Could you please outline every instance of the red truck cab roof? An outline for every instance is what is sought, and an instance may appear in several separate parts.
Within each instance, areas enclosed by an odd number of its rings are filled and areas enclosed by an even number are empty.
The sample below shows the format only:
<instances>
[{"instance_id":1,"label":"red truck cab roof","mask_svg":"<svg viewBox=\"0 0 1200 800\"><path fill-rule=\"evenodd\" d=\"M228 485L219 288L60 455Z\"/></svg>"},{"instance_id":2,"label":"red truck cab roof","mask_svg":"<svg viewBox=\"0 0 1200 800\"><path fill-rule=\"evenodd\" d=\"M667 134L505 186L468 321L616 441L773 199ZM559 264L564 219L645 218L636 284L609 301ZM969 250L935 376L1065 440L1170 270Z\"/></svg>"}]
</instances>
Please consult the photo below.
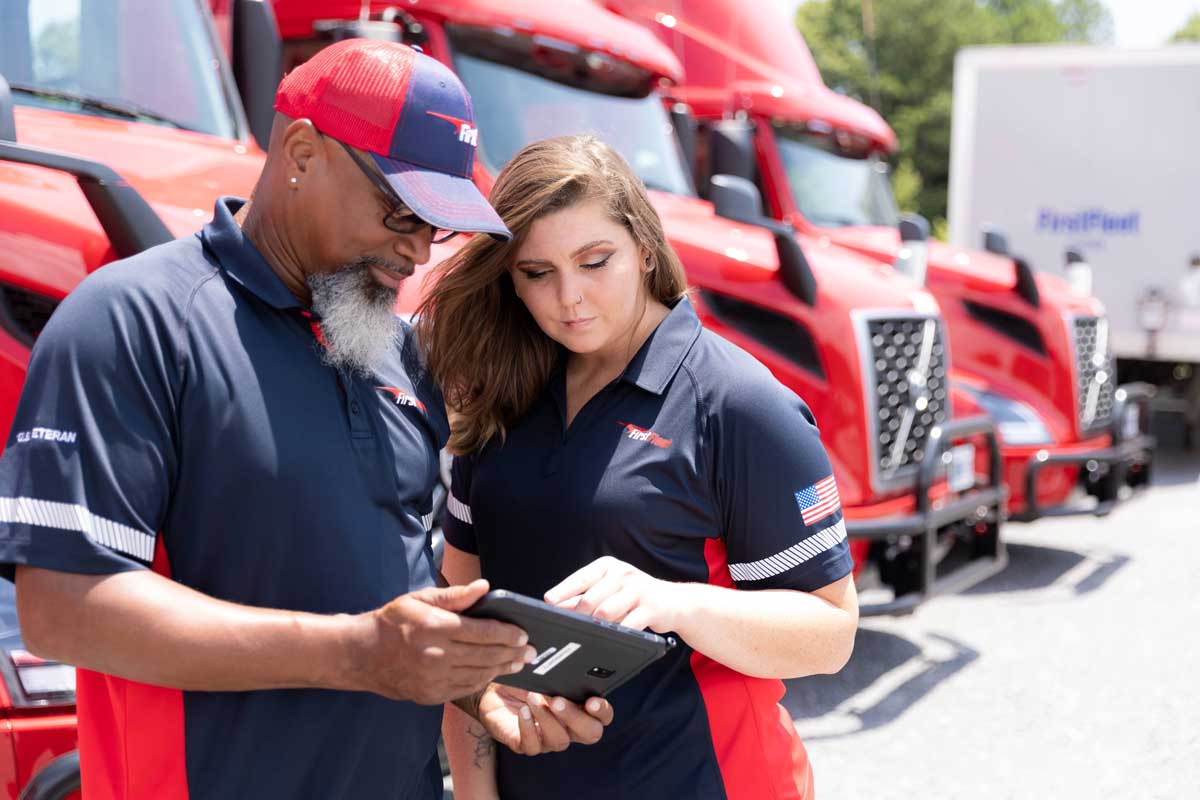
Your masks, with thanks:
<instances>
[{"instance_id":1,"label":"red truck cab roof","mask_svg":"<svg viewBox=\"0 0 1200 800\"><path fill-rule=\"evenodd\" d=\"M686 3L681 0L606 0L606 5L659 31L659 39L670 43L687 67L686 83L670 93L702 114L732 115L740 111L789 120L802 120L863 136L879 150L890 153L897 147L897 136L874 109L828 89L808 48L783 9L771 2L755 7L752 21L731 3ZM772 19L764 25L764 15Z\"/></svg>"},{"instance_id":2,"label":"red truck cab roof","mask_svg":"<svg viewBox=\"0 0 1200 800\"><path fill-rule=\"evenodd\" d=\"M681 80L683 72L679 60L650 33L640 26L622 19L585 0L561 0L552 4L534 0L505 0L504 4L489 0L409 0L403 10L466 25L510 28L514 31L565 41L627 61L658 76L673 81ZM274 10L281 34L285 39L312 37L315 22L326 19L349 20L358 18L363 4L355 0L274 0ZM370 2L372 13L381 12L396 4L387 2Z\"/></svg>"}]
</instances>

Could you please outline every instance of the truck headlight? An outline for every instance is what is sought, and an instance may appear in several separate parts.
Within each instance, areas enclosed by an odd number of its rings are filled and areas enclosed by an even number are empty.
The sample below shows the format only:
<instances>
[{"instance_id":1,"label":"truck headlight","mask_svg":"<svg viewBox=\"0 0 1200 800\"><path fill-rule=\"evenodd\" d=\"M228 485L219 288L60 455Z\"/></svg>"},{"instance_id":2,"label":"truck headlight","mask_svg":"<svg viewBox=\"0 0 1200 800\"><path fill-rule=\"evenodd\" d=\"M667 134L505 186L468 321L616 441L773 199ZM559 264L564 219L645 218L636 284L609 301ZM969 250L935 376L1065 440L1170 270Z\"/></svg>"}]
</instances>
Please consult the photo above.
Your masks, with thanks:
<instances>
[{"instance_id":1,"label":"truck headlight","mask_svg":"<svg viewBox=\"0 0 1200 800\"><path fill-rule=\"evenodd\" d=\"M1023 402L989 391L971 390L973 397L995 421L1000 439L1006 444L1017 445L1030 445L1047 444L1053 441L1050 432L1035 411Z\"/></svg>"}]
</instances>

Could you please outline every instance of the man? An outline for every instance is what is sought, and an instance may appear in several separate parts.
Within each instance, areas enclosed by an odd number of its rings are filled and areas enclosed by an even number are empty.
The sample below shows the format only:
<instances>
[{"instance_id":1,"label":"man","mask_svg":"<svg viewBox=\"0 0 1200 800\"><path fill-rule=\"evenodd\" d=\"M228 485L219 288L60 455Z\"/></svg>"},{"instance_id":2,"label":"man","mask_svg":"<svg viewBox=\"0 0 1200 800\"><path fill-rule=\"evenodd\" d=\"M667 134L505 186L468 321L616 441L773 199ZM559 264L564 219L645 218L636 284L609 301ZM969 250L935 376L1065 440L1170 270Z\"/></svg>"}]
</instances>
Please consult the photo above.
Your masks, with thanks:
<instances>
[{"instance_id":1,"label":"man","mask_svg":"<svg viewBox=\"0 0 1200 800\"><path fill-rule=\"evenodd\" d=\"M486 582L437 590L428 535L431 493L448 428L441 397L421 369L410 330L392 314L399 284L428 254L435 230L509 234L470 180L475 141L469 99L455 76L437 62L400 45L352 40L328 48L282 81L266 164L249 203L223 198L202 232L99 269L62 303L34 348L24 393L0 468L0 565L16 583L22 628L30 650L80 667L77 680L83 792L87 798L430 798L442 796L435 747L444 701L458 699L498 740L529 753L597 739L612 710L599 701L592 716L573 705L553 711L538 697L522 708L493 701L480 716L481 692L495 676L516 671L534 656L522 630L457 615L486 591Z\"/></svg>"}]
</instances>

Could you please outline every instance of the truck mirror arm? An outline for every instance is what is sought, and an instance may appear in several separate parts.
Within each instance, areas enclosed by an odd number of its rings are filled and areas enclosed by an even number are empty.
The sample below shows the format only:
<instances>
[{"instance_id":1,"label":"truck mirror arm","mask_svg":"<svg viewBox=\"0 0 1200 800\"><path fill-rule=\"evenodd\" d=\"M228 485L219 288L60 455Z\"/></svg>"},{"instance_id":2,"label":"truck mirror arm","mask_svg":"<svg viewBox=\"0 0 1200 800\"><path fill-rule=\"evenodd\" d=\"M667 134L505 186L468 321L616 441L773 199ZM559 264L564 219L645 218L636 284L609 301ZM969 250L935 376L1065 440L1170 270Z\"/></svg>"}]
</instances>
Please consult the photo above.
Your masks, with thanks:
<instances>
[{"instance_id":1,"label":"truck mirror arm","mask_svg":"<svg viewBox=\"0 0 1200 800\"><path fill-rule=\"evenodd\" d=\"M1024 258L1019 256L1013 256L1013 260L1016 274L1016 282L1015 289L1018 295L1034 308L1040 307L1040 295L1032 268L1028 261Z\"/></svg>"},{"instance_id":2,"label":"truck mirror arm","mask_svg":"<svg viewBox=\"0 0 1200 800\"><path fill-rule=\"evenodd\" d=\"M110 168L100 163L10 142L0 142L0 160L39 166L64 172L74 176L119 258L129 257L150 247L173 240L174 236L147 202L135 189Z\"/></svg>"}]
</instances>

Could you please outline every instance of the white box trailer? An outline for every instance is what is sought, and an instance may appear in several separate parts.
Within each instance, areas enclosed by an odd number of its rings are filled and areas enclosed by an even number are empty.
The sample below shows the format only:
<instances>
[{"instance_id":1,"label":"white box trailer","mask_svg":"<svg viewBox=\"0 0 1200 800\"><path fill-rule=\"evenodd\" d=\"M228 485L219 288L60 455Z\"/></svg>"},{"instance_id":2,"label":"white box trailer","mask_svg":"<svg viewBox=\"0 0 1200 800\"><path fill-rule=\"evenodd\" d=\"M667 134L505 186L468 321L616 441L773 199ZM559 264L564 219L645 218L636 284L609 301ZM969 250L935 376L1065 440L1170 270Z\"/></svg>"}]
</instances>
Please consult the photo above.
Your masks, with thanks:
<instances>
[{"instance_id":1,"label":"white box trailer","mask_svg":"<svg viewBox=\"0 0 1200 800\"><path fill-rule=\"evenodd\" d=\"M1145 50L1076 46L972 47L959 52L955 63L948 222L952 242L964 246L979 246L989 226L1003 231L1015 253L1026 257L1036 269L1064 273L1081 291L1093 291L1107 307L1110 343L1120 361L1120 380L1147 379L1170 388L1162 398L1186 412L1191 427L1200 423L1200 45L1181 45ZM1069 248L1078 253L1067 266Z\"/></svg>"}]
</instances>

